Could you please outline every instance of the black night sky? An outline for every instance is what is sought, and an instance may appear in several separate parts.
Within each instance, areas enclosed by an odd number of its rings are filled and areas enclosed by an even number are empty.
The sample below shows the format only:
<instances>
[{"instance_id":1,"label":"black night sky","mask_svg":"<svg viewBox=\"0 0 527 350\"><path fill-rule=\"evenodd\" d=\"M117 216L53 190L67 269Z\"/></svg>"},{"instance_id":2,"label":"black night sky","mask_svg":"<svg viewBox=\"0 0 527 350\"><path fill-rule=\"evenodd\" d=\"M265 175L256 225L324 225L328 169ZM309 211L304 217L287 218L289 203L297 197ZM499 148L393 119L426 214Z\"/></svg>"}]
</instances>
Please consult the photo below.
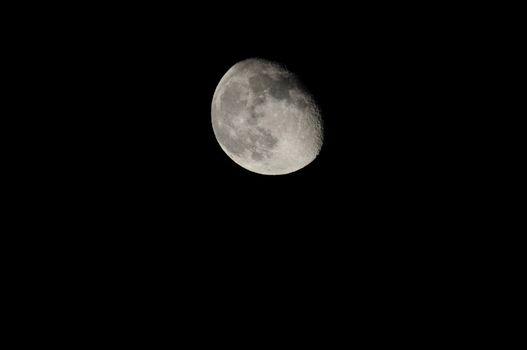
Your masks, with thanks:
<instances>
[{"instance_id":1,"label":"black night sky","mask_svg":"<svg viewBox=\"0 0 527 350\"><path fill-rule=\"evenodd\" d=\"M448 209L450 185L457 174L444 166L451 146L444 130L455 130L456 114L445 110L450 91L444 88L453 56L441 49L442 40L432 23L433 15L405 16L406 11L350 7L325 11L315 8L304 11L283 7L278 11L252 9L246 16L219 5L206 19L199 12L174 8L116 8L70 16L40 38L46 42L37 53L51 62L46 74L53 79L57 112L51 122L55 137L49 140L57 150L43 168L55 177L67 227L97 234L90 247L108 246L109 250L170 259L173 250L188 255L197 254L201 263L209 258L221 262L224 256L242 254L247 258L263 253L291 259L298 254L305 258L346 259L352 251L355 257L373 255L376 262L397 259L400 252L428 254L435 232L442 228L442 213ZM251 173L232 162L218 145L212 130L210 108L214 90L224 73L238 61L256 56L282 63L298 75L318 101L324 118L325 141L318 159L300 171L285 176L265 176ZM424 230L430 233L420 249L414 249Z\"/></svg>"},{"instance_id":2,"label":"black night sky","mask_svg":"<svg viewBox=\"0 0 527 350\"><path fill-rule=\"evenodd\" d=\"M181 211L192 201L227 212L233 206L244 212L252 208L261 214L267 210L292 211L303 217L302 211L325 207L338 210L356 206L390 214L390 209L374 210L379 205L391 206L396 213L405 205L417 206L421 196L438 186L434 158L438 150L433 140L445 119L430 81L436 79L442 67L436 64L438 53L427 43L433 40L433 34L417 31L418 23L406 26L388 17L366 16L345 22L342 18L334 21L318 22L302 16L287 19L276 17L264 25L265 16L261 14L244 23L235 19L211 21L210 26L182 24L165 15L144 19L110 16L104 26L70 37L74 47L65 61L71 68L71 81L86 81L81 91L70 91L74 98L68 102L77 113L74 123L81 138L86 141L82 151L90 160L86 170L97 180L88 182L100 186L102 197L111 196L124 204L149 202L156 206L183 204ZM251 173L233 163L218 146L211 128L210 106L215 87L225 72L236 62L251 57L259 57L281 62L298 75L318 100L323 113L325 128L325 142L320 156L307 167L288 176L268 177Z\"/></svg>"},{"instance_id":3,"label":"black night sky","mask_svg":"<svg viewBox=\"0 0 527 350\"><path fill-rule=\"evenodd\" d=\"M118 325L129 330L124 320L139 325L148 321L159 333L170 327L169 334L187 328L199 334L194 338L210 337L201 323L207 321L219 334L213 340L259 328L247 320L267 317L287 333L296 316L316 327L322 322L334 332L362 331L339 320L348 316L380 338L377 326L369 326L379 319L395 330L412 305L417 309L414 319L428 328L421 316L439 314L422 307L449 308L448 295L455 299L476 261L462 271L457 263L472 248L473 238L457 234L472 229L470 220L463 226L456 223L468 213L466 185L474 180L462 170L470 165L475 146L461 147L471 132L463 118L471 111L457 103L468 96L464 72L473 62L461 55L472 39L452 30L453 16L445 18L437 10L396 5L341 5L247 2L241 7L219 2L185 7L175 2L166 5L134 4L66 8L43 4L50 17L34 9L38 21L20 42L21 84L36 96L20 102L19 120L36 135L23 162L29 168L21 177L28 196L17 187L19 201L35 210L17 221L24 253L8 263L19 264L30 254L34 260L19 278L32 282L27 299L54 309L42 314L43 322L56 313L54 300L64 303L70 314L88 320L87 332L95 332L95 326L113 333ZM220 148L211 125L211 103L218 81L235 63L254 56L281 63L297 75L317 100L324 120L325 139L320 155L306 167L289 175L263 176L236 165ZM243 327L231 326L224 321L232 315ZM418 327L402 325L407 332L422 334ZM456 283L449 291L441 278ZM231 333L220 332L226 324ZM26 231L25 223L37 226Z\"/></svg>"}]
</instances>

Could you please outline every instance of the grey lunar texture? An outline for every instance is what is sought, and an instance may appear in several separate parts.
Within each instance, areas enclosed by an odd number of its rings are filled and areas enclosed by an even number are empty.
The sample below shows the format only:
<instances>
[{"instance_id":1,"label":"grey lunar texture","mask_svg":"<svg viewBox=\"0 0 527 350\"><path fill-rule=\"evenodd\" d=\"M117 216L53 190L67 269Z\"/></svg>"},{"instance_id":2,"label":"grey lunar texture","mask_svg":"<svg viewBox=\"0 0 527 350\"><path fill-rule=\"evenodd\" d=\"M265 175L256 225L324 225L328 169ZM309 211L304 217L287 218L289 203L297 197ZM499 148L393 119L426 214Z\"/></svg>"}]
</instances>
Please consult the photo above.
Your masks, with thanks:
<instances>
[{"instance_id":1,"label":"grey lunar texture","mask_svg":"<svg viewBox=\"0 0 527 350\"><path fill-rule=\"evenodd\" d=\"M304 167L313 161L319 153L323 142L323 127L321 115L313 98L302 85L296 76L279 64L261 59L247 59L232 66L222 78L215 91L211 109L213 129L217 140L224 151L237 164L253 172L268 175L276 175L292 173Z\"/></svg>"}]
</instances>

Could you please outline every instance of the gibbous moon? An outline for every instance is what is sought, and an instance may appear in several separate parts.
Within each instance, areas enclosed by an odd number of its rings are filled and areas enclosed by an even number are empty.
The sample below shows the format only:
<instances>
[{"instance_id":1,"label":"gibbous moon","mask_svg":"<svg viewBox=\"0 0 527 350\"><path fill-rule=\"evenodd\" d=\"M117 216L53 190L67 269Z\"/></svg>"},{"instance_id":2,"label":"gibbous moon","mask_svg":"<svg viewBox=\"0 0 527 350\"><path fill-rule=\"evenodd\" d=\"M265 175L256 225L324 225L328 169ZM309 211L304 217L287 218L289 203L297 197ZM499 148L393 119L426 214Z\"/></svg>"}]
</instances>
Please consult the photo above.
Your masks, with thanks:
<instances>
[{"instance_id":1,"label":"gibbous moon","mask_svg":"<svg viewBox=\"0 0 527 350\"><path fill-rule=\"evenodd\" d=\"M256 173L267 175L278 175L292 173L304 167L313 161L319 153L323 143L323 124L319 109L313 98L294 74L279 64L261 59L247 59L236 64L227 71L220 81L215 91L211 109L213 130L217 140L224 152L236 163L246 169Z\"/></svg>"}]
</instances>

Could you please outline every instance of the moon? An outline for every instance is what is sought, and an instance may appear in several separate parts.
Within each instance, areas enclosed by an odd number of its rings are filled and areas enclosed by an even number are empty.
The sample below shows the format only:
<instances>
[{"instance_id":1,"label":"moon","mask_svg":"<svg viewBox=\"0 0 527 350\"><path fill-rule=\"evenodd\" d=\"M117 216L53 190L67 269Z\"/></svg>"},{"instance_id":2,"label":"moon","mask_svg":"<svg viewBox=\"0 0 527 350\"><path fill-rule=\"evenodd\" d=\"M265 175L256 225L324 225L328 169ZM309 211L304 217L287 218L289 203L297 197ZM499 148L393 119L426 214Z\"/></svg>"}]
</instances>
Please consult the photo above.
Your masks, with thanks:
<instances>
[{"instance_id":1,"label":"moon","mask_svg":"<svg viewBox=\"0 0 527 350\"><path fill-rule=\"evenodd\" d=\"M318 155L323 143L323 123L320 111L313 97L302 84L297 76L278 63L256 58L252 58L237 63L228 70L217 85L213 98L211 110L213 131L218 142L223 150L235 163L252 172L267 175L279 175L291 173L303 168L312 162Z\"/></svg>"}]
</instances>

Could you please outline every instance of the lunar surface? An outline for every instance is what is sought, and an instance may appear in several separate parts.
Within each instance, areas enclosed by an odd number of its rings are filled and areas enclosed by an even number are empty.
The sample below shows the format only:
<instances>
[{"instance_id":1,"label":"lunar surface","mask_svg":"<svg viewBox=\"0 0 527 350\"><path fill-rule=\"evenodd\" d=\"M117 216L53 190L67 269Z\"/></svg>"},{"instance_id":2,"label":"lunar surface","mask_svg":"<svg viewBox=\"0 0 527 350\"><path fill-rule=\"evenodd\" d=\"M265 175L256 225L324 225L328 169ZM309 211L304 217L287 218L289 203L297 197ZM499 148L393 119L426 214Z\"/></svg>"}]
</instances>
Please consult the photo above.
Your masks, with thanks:
<instances>
[{"instance_id":1,"label":"lunar surface","mask_svg":"<svg viewBox=\"0 0 527 350\"><path fill-rule=\"evenodd\" d=\"M323 125L319 109L312 96L303 86L295 75L279 64L261 59L249 59L240 62L231 67L220 81L215 91L211 109L213 130L217 140L224 152L237 164L253 172L268 175L276 175L292 173L304 167L313 161L319 153L323 142Z\"/></svg>"}]
</instances>

